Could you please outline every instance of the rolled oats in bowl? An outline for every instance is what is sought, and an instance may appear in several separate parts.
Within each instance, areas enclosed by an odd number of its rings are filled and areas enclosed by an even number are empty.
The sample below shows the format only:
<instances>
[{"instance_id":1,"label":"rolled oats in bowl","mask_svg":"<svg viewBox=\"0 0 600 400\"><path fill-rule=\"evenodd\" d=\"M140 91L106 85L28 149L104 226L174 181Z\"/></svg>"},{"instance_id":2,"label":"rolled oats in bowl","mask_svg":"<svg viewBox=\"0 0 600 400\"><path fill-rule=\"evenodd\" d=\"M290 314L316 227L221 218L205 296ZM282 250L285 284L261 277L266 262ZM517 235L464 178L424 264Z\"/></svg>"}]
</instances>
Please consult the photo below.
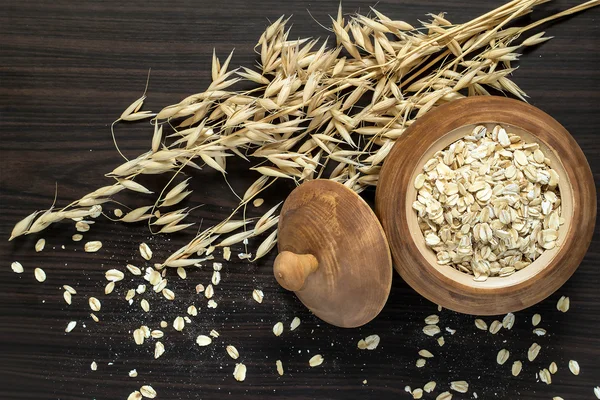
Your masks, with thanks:
<instances>
[{"instance_id":1,"label":"rolled oats in bowl","mask_svg":"<svg viewBox=\"0 0 600 400\"><path fill-rule=\"evenodd\" d=\"M416 176L414 185L417 190L417 197L412 206L417 213L419 225L426 243L436 254L438 264L446 265L474 276L475 281L484 281L489 277L506 277L528 266L544 252L555 247L561 222L561 204L558 173L550 167L550 161L537 143L527 143L519 136L510 132L510 128L497 125L491 130L480 124L468 135L436 153L424 165L421 173Z\"/></svg>"}]
</instances>

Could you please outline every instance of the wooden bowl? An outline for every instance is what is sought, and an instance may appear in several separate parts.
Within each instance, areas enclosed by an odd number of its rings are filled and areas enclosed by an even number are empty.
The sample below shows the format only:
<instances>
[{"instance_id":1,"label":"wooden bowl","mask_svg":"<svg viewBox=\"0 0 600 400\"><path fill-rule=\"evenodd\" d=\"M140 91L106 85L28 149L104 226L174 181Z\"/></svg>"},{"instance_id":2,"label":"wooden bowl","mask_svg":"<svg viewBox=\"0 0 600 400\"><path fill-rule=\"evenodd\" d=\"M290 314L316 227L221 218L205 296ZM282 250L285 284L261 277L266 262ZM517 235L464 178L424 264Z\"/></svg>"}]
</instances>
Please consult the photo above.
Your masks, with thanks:
<instances>
[{"instance_id":1,"label":"wooden bowl","mask_svg":"<svg viewBox=\"0 0 600 400\"><path fill-rule=\"evenodd\" d=\"M596 196L594 180L585 156L572 136L554 119L542 111L528 104L507 98L483 96L463 99L440 106L415 122L396 142L382 168L376 194L376 210L387 236L396 270L411 287L428 299L446 308L467 314L494 315L521 310L542 300L562 286L575 271L585 254L592 238L596 215ZM426 246L412 203L416 199L415 178L422 170L424 164L433 154L469 133L478 124L500 124L529 142L537 142L560 177L559 186L562 202L562 216L566 221L560 228L556 248L546 251L529 266L507 277L491 277L483 282L475 282L472 276L445 265L438 265L434 252Z\"/></svg>"},{"instance_id":2,"label":"wooden bowl","mask_svg":"<svg viewBox=\"0 0 600 400\"><path fill-rule=\"evenodd\" d=\"M274 276L282 287L295 293L305 306L325 322L341 327L357 327L367 323L377 316L385 304L390 291L393 271L389 247L383 230L371 207L357 194L340 183L329 180L320 179L303 183L290 194L283 205L278 226L278 245L279 253L274 263Z\"/></svg>"}]
</instances>

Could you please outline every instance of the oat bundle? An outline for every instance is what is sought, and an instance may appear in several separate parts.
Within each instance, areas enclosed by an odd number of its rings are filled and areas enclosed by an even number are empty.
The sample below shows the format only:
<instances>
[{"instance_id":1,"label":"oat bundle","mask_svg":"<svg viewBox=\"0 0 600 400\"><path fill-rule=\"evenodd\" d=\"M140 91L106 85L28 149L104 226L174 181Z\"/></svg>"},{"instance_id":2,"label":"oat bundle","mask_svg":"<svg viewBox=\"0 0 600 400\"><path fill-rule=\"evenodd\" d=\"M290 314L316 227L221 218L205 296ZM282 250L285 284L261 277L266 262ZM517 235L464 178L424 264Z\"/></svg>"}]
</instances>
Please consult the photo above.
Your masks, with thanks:
<instances>
[{"instance_id":1,"label":"oat bundle","mask_svg":"<svg viewBox=\"0 0 600 400\"><path fill-rule=\"evenodd\" d=\"M267 28L255 46L260 58L259 69L245 68L229 69L232 54L222 62L213 53L211 85L204 91L190 96L156 114L141 110L146 94L131 104L116 122L151 119L154 129L149 150L134 159L128 160L107 174L115 183L100 188L63 208L34 212L16 224L10 238L41 231L53 223L68 219L79 221L101 215L102 205L124 189L148 195L153 193L134 179L139 175L172 173L172 179L152 203L128 212L119 219L123 222L147 221L152 233L174 233L191 226L185 220L191 210L187 208L171 209L190 196L189 179L176 182L183 167L201 168L210 167L226 175L227 157L235 155L254 162L252 169L261 175L241 197L239 205L226 220L201 232L162 263L161 267L187 267L200 261L196 258L215 246L230 246L266 232L272 231L259 247L255 259L266 255L276 243L277 205L255 222L233 217L276 179L291 179L297 184L309 179L326 178L338 181L358 193L377 184L381 166L397 138L417 119L438 105L468 96L489 95L491 90L524 99L526 95L509 77L522 49L551 39L541 32L524 39L523 35L542 23L598 5L594 0L522 27L509 26L513 21L548 0L514 0L464 24L453 24L443 14L429 14L429 19L416 27L404 21L393 19L372 8L369 14L344 16L340 7L336 17L331 19L335 44L322 43L310 38L291 40L286 18L281 17ZM254 90L235 91L232 86L241 81L253 82Z\"/></svg>"}]
</instances>

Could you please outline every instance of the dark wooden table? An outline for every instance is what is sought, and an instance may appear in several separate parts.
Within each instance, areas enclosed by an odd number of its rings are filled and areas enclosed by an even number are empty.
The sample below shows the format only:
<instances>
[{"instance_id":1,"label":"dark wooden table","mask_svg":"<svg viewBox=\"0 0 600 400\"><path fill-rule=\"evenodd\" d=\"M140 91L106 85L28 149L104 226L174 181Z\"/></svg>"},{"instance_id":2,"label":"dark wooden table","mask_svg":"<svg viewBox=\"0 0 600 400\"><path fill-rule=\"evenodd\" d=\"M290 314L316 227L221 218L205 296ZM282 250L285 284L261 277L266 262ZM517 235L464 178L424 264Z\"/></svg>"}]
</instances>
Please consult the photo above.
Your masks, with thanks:
<instances>
[{"instance_id":1,"label":"dark wooden table","mask_svg":"<svg viewBox=\"0 0 600 400\"><path fill-rule=\"evenodd\" d=\"M516 326L495 336L476 330L473 317L442 310L440 326L456 329L454 336L444 330L445 347L421 333L424 316L437 313L436 306L421 298L396 275L387 307L375 321L359 329L345 330L326 325L310 314L294 296L278 287L271 273L273 255L254 264L233 259L223 268L223 281L217 290L218 308L210 311L193 291L193 286L210 280L211 268L193 270L186 281L169 276L178 296L172 304L150 295L152 312L144 315L137 306L128 307L123 298L127 289L135 286L128 277L111 296L103 296L104 270L130 262L142 266L136 245L148 240L159 259L185 243L190 234L179 234L166 238L150 236L144 226L124 226L100 218L84 239L104 241L104 248L94 255L82 252L83 243L72 243L73 224L61 223L39 234L6 242L13 224L33 210L50 207L57 183L59 206L109 182L103 175L121 161L113 146L109 128L116 116L143 91L148 67L152 69L146 109L157 110L205 87L210 78L210 58L213 46L221 56L236 48L233 64L251 66L255 61L253 46L268 22L283 14L294 14L292 36L323 36L327 34L307 13L326 25L338 1L80 1L55 0L50 2L2 1L0 5L0 185L0 399L124 399L143 384L151 384L163 399L230 398L409 398L404 386L421 387L430 379L439 382L435 392L424 397L434 398L454 380L468 380L470 392L453 398L508 399L593 399L593 387L600 384L600 232L597 227L590 250L575 275L555 294L542 303L516 314ZM524 55L514 79L531 97L531 103L551 114L571 132L587 156L597 183L600 178L600 75L600 8L545 27L554 39ZM463 22L503 3L499 1L402 1L379 1L377 8L388 15L413 22L431 12L447 11L449 20ZM219 175L206 170L194 178L192 204L206 204L194 213L194 221L207 225L221 220L237 202ZM130 331L144 323L154 328L164 318L170 323L163 341L168 351L158 360L152 359L153 343L135 347ZM133 156L147 149L151 133L146 123L117 126L116 134L123 152ZM180 334L171 328L172 319L193 303L202 305L199 316ZM231 375L235 364L223 348L234 343L248 369L246 382L236 382ZM232 187L242 192L253 177L244 163L233 163L229 177ZM100 324L90 320L86 297L95 294L103 301ZM535 373L555 361L560 367L550 386L536 381ZM543 6L532 15L536 18L575 5L577 0L561 0ZM358 351L357 340L375 332L382 340L376 351ZM214 328L222 334L209 348L198 348L193 338ZM268 192L263 209L283 199L291 187L283 185ZM415 368L418 349L427 348L436 355L424 368ZM540 313L547 336L534 337L530 320L534 313ZM70 307L62 299L62 284L71 284L79 291ZM526 349L536 340L543 348L535 363L526 362ZM565 315L554 308L560 295L571 296L571 310ZM346 0L345 11L367 11L371 2ZM504 366L496 365L496 352L507 347L512 355ZM514 379L509 371L515 359L525 360L522 374ZM49 275L43 285L33 280L33 268L42 267ZM314 369L308 367L309 357L323 353L326 363ZM566 365L571 358L579 362L582 374L573 377ZM256 286L266 293L262 305L252 301L251 292ZM287 326L282 337L275 337L270 329L279 320ZM11 272L10 263L18 259L27 271L20 276ZM33 247L39 237L47 239L46 250L35 254ZM281 378L274 369L277 358L283 360L286 372ZM295 315L303 322L294 333L287 328ZM63 332L69 320L80 321L71 334ZM140 373L136 379L127 376L133 367ZM92 360L98 363L98 371L89 370Z\"/></svg>"}]
</instances>

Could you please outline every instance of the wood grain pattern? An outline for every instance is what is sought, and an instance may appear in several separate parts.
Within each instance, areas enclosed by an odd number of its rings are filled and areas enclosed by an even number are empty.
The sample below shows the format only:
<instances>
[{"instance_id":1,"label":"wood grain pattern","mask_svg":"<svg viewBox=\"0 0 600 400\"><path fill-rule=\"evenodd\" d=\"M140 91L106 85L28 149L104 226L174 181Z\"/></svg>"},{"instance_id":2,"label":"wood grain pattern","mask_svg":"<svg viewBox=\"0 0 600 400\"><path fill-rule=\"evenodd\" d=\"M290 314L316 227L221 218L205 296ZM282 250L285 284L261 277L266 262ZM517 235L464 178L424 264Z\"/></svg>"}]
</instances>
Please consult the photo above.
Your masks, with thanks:
<instances>
[{"instance_id":1,"label":"wood grain pattern","mask_svg":"<svg viewBox=\"0 0 600 400\"><path fill-rule=\"evenodd\" d=\"M593 177L584 154L570 134L553 118L535 107L512 99L491 96L480 98L467 98L441 106L413 124L396 143L383 166L376 196L376 209L388 237L396 269L410 286L429 300L456 311L476 315L494 315L519 311L543 300L562 286L576 270L586 253L592 237L596 215L596 193ZM425 163L436 153L472 132L474 127L482 124L491 129L497 124L506 127L509 132L521 136L526 143L538 143L560 178L561 208L565 224L560 227L556 248L545 252L528 267L507 277L492 277L484 282L477 282L470 276L437 263L435 255L426 245L412 206L417 194L413 182Z\"/></svg>"},{"instance_id":2,"label":"wood grain pattern","mask_svg":"<svg viewBox=\"0 0 600 400\"><path fill-rule=\"evenodd\" d=\"M265 398L321 399L408 398L404 386L420 387L433 378L444 391L452 380L468 379L471 393L453 399L468 399L475 391L481 399L591 399L600 374L599 302L600 266L600 231L597 224L589 251L573 277L549 300L518 313L515 328L490 336L474 328L473 318L442 310L440 326L458 329L454 335L444 331L446 345L442 348L421 333L424 316L437 312L435 305L419 296L395 274L388 303L376 320L356 330L328 326L310 314L297 298L279 287L272 274L273 255L253 265L234 257L244 247L235 247L233 260L225 266L217 292L218 308L210 312L192 288L198 283L208 284L211 267L192 271L186 281L170 276L178 297L170 303L149 297L152 313L143 316L138 306L128 306L122 298L134 281L120 282L113 297L103 297L104 270L129 263L145 266L136 249L141 240L148 241L158 259L186 243L192 232L166 237L150 236L143 225L127 226L100 220L85 237L103 241L104 247L98 254L83 254L83 243L71 243L72 225L60 224L39 235L0 244L0 383L1 399L121 400L142 384L151 383L162 399ZM214 46L220 56L236 48L232 64L251 66L257 61L253 46L269 21L293 13L293 37L328 35L306 12L325 25L336 12L339 1L234 0L223 3L203 1L53 1L49 2L1 1L0 31L0 237L7 239L14 223L33 210L49 207L58 183L58 205L63 205L110 181L102 176L121 161L111 142L109 124L143 91L148 68L152 69L146 109L157 110L206 87L210 80L210 57ZM556 38L525 53L513 78L529 94L531 103L553 116L575 137L588 159L597 186L600 181L600 143L598 139L600 88L598 37L599 8L541 28ZM383 13L413 23L427 14L445 11L451 21L464 22L500 5L503 1L383 0L377 6ZM206 227L221 220L238 203L219 174L203 171L194 176L192 205L204 204L193 216ZM164 318L171 322L192 303L202 306L198 317L182 334L166 329L166 353L158 360L152 359L152 346L135 347L130 332L143 322L154 327ZM147 150L152 133L147 124L118 125L116 135L122 150L130 157ZM229 181L239 194L257 177L242 160L228 164ZM248 208L248 216L258 216L291 193L292 185L282 183L265 193L265 204L259 209ZM226 344L235 344L249 370L245 383L233 381L234 362L225 353ZM519 378L510 377L510 362L524 357L533 340L543 347L535 363L526 362ZM560 366L551 386L535 382L535 372L555 360ZM577 4L578 0L558 0L541 6L530 18L538 18ZM90 319L86 296L97 295L103 301L102 322L96 325ZM222 333L214 346L202 349L193 345L195 337L214 328ZM356 342L374 332L383 338L376 351L357 351ZM548 336L534 338L529 320L534 313L541 313ZM419 348L427 348L436 355L423 369L414 366ZM70 307L63 303L61 285L69 283L79 291ZM372 1L344 0L345 10L366 12ZM571 296L571 309L566 315L555 311L559 295ZM511 349L511 358L502 368L495 363L496 352L504 347ZM35 266L46 270L49 279L41 285L32 278ZM308 368L308 359L319 352L326 360L319 368ZM576 378L566 368L569 359L578 360L582 371ZM41 235L47 239L46 251L36 254L32 247ZM16 276L8 265L19 259L27 273ZM251 299L253 288L261 288L266 295L262 305ZM274 337L271 328L279 320L287 327L282 337ZM287 329L294 315L302 318L302 325L292 333ZM277 358L283 361L286 374L280 378L274 369ZM64 334L67 322L76 319L81 322L72 333ZM122 199L133 207L145 201L130 197ZM139 378L128 378L127 371L137 367ZM164 181L158 179L147 183L157 190ZM99 366L93 373L88 366L95 360ZM372 203L374 191L363 194Z\"/></svg>"},{"instance_id":3,"label":"wood grain pattern","mask_svg":"<svg viewBox=\"0 0 600 400\"><path fill-rule=\"evenodd\" d=\"M274 275L283 287L294 291L303 304L317 316L327 322L340 327L352 328L361 326L369 322L379 314L387 301L392 281L392 261L387 241L380 223L368 204L354 192L339 183L327 180L314 180L301 185L288 196L281 211L278 234L278 247L280 252L274 263Z\"/></svg>"}]
</instances>

